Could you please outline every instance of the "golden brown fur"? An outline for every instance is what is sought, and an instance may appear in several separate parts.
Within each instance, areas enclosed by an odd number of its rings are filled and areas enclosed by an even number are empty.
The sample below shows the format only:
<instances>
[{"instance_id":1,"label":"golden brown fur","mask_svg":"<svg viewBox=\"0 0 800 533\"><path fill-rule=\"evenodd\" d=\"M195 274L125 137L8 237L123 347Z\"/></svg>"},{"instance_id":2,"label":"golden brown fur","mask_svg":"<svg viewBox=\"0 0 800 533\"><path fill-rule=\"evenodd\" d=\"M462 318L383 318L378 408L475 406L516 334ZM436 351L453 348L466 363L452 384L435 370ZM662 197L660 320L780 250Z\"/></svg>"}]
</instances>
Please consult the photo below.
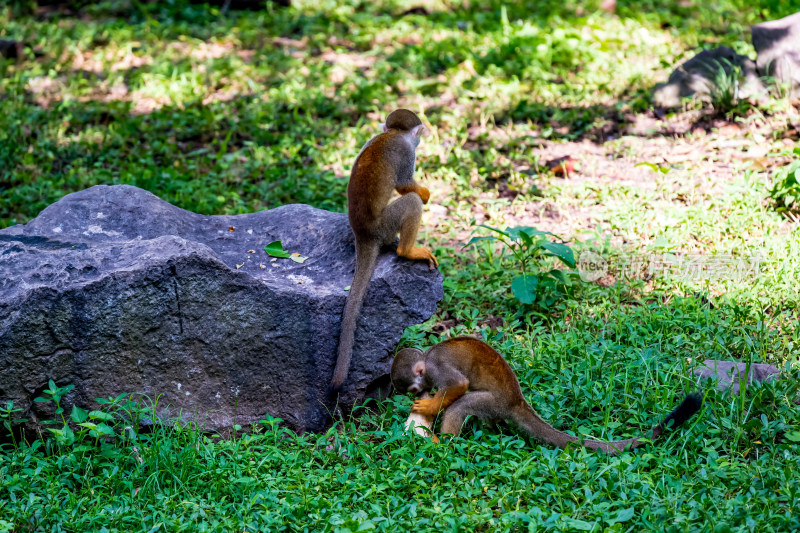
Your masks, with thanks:
<instances>
[{"instance_id":1,"label":"golden brown fur","mask_svg":"<svg viewBox=\"0 0 800 533\"><path fill-rule=\"evenodd\" d=\"M418 145L423 128L421 120L411 111L401 109L393 112L387 117L384 132L367 142L354 163L348 187L348 217L356 242L356 269L344 309L338 353L331 386L332 391L338 390L347 376L358 318L375 265L380 247L394 243L396 236L400 234L397 254L410 260L427 260L431 269L439 265L429 248L415 246L422 213L422 205L428 202L430 193L413 179L415 163L415 150ZM401 194L401 198L389 203L394 191Z\"/></svg>"},{"instance_id":2,"label":"golden brown fur","mask_svg":"<svg viewBox=\"0 0 800 533\"><path fill-rule=\"evenodd\" d=\"M468 414L491 420L511 419L532 436L546 443L563 448L571 444L578 444L614 455L629 446L633 449L642 443L640 437L610 442L591 440L580 441L576 437L557 430L541 418L525 399L514 372L500 354L483 341L470 337L459 337L437 344L424 353L415 349L403 349L396 355L391 372L392 381L397 391L419 393L436 388L437 392L432 398L416 400L411 412L429 416L443 412L441 432L458 435ZM653 428L650 438L655 438L662 433L668 421L674 420L674 428L700 409L701 401L699 396L689 395L684 402L667 417L663 423Z\"/></svg>"}]
</instances>

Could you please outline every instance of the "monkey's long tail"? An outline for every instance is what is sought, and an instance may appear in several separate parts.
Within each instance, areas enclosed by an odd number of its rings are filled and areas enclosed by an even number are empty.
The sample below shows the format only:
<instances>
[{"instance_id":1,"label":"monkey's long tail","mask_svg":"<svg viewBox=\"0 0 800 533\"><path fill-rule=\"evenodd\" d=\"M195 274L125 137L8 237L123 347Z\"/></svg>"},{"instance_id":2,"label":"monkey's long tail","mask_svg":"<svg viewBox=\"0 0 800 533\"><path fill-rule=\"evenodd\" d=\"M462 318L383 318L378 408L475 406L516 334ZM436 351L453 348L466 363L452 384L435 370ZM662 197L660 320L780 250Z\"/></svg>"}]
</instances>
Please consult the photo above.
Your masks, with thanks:
<instances>
[{"instance_id":1,"label":"monkey's long tail","mask_svg":"<svg viewBox=\"0 0 800 533\"><path fill-rule=\"evenodd\" d=\"M330 387L330 393L334 394L340 391L343 383L348 373L352 353L357 322L376 263L379 250L378 246L364 244L360 245L356 241L356 267L352 283L346 301L342 317L342 322L337 359Z\"/></svg>"},{"instance_id":2,"label":"monkey's long tail","mask_svg":"<svg viewBox=\"0 0 800 533\"><path fill-rule=\"evenodd\" d=\"M571 444L580 444L594 450L598 449L612 455L616 455L628 447L632 449L642 444L641 437L608 442L592 440L586 440L581 443L576 437L557 430L541 418L538 414L526 401L514 408L512 417L516 423L532 436L546 443L564 448ZM663 422L652 429L651 439L655 439L664 432L671 420L671 428L677 428L699 411L702 405L702 395L698 393L691 393L669 414L665 418Z\"/></svg>"}]
</instances>

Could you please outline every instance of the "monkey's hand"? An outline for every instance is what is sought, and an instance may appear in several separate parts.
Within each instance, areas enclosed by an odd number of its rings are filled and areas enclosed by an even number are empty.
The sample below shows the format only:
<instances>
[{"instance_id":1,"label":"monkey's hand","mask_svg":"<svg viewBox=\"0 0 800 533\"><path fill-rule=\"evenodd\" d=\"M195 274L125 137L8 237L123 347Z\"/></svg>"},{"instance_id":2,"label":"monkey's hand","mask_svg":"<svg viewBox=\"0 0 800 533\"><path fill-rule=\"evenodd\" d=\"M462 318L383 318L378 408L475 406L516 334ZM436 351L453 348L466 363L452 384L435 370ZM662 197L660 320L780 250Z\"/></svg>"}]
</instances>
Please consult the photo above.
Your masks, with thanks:
<instances>
[{"instance_id":1,"label":"monkey's hand","mask_svg":"<svg viewBox=\"0 0 800 533\"><path fill-rule=\"evenodd\" d=\"M427 399L419 399L414 402L411 411L412 414L418 414L426 416L434 416L438 414L442 405L441 398L434 397Z\"/></svg>"},{"instance_id":2,"label":"monkey's hand","mask_svg":"<svg viewBox=\"0 0 800 533\"><path fill-rule=\"evenodd\" d=\"M418 414L430 416L435 415L446 409L467 392L468 388L468 382L452 386L445 389L440 389L431 399L420 399L416 400L412 407L411 412Z\"/></svg>"},{"instance_id":3,"label":"monkey's hand","mask_svg":"<svg viewBox=\"0 0 800 533\"><path fill-rule=\"evenodd\" d=\"M421 199L423 203L423 204L427 204L429 200L430 196L430 192L426 187L420 186L419 187L416 192L417 192Z\"/></svg>"},{"instance_id":4,"label":"monkey's hand","mask_svg":"<svg viewBox=\"0 0 800 533\"><path fill-rule=\"evenodd\" d=\"M410 250L404 250L398 247L397 254L402 257L413 260L426 260L429 264L429 270L433 270L434 268L438 268L438 261L428 247L412 247Z\"/></svg>"},{"instance_id":5,"label":"monkey's hand","mask_svg":"<svg viewBox=\"0 0 800 533\"><path fill-rule=\"evenodd\" d=\"M422 186L415 182L411 183L397 188L396 190L402 195L412 193L416 193L422 200L423 204L427 204L429 200L430 196L430 191L426 187Z\"/></svg>"}]
</instances>

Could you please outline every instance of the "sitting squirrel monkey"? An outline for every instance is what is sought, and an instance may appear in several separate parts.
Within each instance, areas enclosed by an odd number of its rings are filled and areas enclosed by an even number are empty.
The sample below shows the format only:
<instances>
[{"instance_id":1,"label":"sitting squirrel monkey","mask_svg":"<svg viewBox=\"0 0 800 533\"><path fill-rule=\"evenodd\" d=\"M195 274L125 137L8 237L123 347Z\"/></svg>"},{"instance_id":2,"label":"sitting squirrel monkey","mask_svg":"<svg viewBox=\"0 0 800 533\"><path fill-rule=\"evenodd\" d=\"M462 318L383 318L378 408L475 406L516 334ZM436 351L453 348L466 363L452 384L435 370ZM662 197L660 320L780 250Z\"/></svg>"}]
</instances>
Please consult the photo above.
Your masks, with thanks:
<instances>
[{"instance_id":1,"label":"sitting squirrel monkey","mask_svg":"<svg viewBox=\"0 0 800 533\"><path fill-rule=\"evenodd\" d=\"M428 189L418 184L413 178L415 167L415 152L425 127L417 115L407 109L398 109L389 114L383 127L384 132L374 137L364 145L353 166L347 190L348 198L348 217L355 238L356 256L355 272L344 310L336 364L331 384L331 392L338 391L347 375L351 358L357 321L381 246L393 244L399 232L400 239L396 254L407 259L427 261L431 270L439 264L429 248L415 246L423 205L428 202L430 195ZM395 190L402 196L389 204Z\"/></svg>"},{"instance_id":2,"label":"sitting squirrel monkey","mask_svg":"<svg viewBox=\"0 0 800 533\"><path fill-rule=\"evenodd\" d=\"M472 415L486 419L511 419L533 437L545 443L564 448L572 443L616 455L627 447L634 448L642 444L641 437L609 442L590 440L581 441L576 437L557 430L541 418L525 399L513 370L500 354L483 341L470 337L456 337L433 346L425 352L410 348L402 349L395 357L391 370L391 379L395 388L402 393L407 391L417 394L436 388L438 392L431 398L418 399L410 411L427 417L443 411L441 433L458 435L467 416ZM696 393L687 395L680 405L667 416L662 423L653 428L650 438L654 439L663 433L671 420L673 428L679 426L699 410L702 404L702 395Z\"/></svg>"}]
</instances>

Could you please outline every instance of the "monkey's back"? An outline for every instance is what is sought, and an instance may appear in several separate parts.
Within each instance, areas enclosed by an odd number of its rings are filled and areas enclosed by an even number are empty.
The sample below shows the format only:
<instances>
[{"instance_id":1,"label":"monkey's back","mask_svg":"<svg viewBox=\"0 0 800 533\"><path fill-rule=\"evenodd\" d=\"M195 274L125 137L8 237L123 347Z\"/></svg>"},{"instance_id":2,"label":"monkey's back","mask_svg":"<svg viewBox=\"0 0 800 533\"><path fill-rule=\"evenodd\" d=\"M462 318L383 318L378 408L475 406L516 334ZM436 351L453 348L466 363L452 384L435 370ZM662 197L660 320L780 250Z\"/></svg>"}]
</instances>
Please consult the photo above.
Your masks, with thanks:
<instances>
[{"instance_id":1,"label":"monkey's back","mask_svg":"<svg viewBox=\"0 0 800 533\"><path fill-rule=\"evenodd\" d=\"M443 342L433 347L428 354L428 358L437 358L437 352L443 356L449 352L451 362L469 381L469 390L499 392L512 405L524 400L520 386L516 376L509 364L497 351L481 340L466 336L461 336Z\"/></svg>"},{"instance_id":2,"label":"monkey's back","mask_svg":"<svg viewBox=\"0 0 800 533\"><path fill-rule=\"evenodd\" d=\"M413 151L402 138L397 138L400 134L394 131L388 131L375 137L366 144L354 163L348 185L348 214L351 226L356 234L373 235L378 231L377 225L381 219L381 213L388 204L398 183L398 176L407 172L405 160L410 158L413 163ZM410 172L413 174L413 165Z\"/></svg>"}]
</instances>

